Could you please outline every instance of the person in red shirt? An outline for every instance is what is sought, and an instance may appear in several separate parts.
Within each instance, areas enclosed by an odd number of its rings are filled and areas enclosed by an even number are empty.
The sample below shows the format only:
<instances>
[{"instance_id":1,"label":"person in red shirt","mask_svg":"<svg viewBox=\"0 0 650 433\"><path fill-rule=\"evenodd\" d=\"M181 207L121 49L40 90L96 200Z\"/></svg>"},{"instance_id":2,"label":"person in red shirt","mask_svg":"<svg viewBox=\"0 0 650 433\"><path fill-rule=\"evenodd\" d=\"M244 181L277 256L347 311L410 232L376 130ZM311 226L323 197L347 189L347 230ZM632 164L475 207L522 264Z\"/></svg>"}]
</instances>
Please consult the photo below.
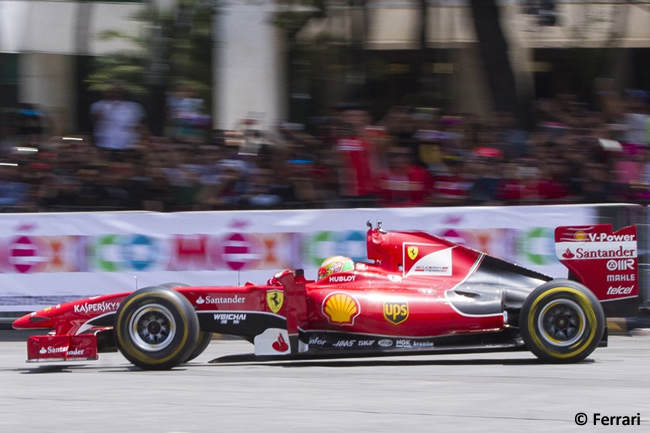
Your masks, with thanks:
<instances>
[{"instance_id":1,"label":"person in red shirt","mask_svg":"<svg viewBox=\"0 0 650 433\"><path fill-rule=\"evenodd\" d=\"M528 162L514 162L508 165L506 171L506 175L501 182L497 191L497 199L512 204L543 204L560 203L568 198L568 190L564 184L559 180L559 168L555 166L562 163L558 161L547 161L541 170L534 165Z\"/></svg>"},{"instance_id":2,"label":"person in red shirt","mask_svg":"<svg viewBox=\"0 0 650 433\"><path fill-rule=\"evenodd\" d=\"M474 179L466 170L465 162L461 154L451 152L443 158L445 171L436 175L434 185L431 204L445 206L459 206L466 205L469 200L469 195L474 183Z\"/></svg>"},{"instance_id":3,"label":"person in red shirt","mask_svg":"<svg viewBox=\"0 0 650 433\"><path fill-rule=\"evenodd\" d=\"M498 200L506 202L508 204L530 204L538 202L540 198L538 188L538 180L539 172L537 168L529 164L521 164L517 162L511 162L506 165L504 177L500 183L496 195Z\"/></svg>"},{"instance_id":4,"label":"person in red shirt","mask_svg":"<svg viewBox=\"0 0 650 433\"><path fill-rule=\"evenodd\" d=\"M389 166L387 171L380 182L380 190L381 204L384 206L417 206L425 204L433 186L433 178L429 172L423 167L414 163L410 150L403 148L394 147L388 155Z\"/></svg>"},{"instance_id":5,"label":"person in red shirt","mask_svg":"<svg viewBox=\"0 0 650 433\"><path fill-rule=\"evenodd\" d=\"M336 149L340 159L340 194L349 205L356 206L371 206L375 204L379 188L379 183L381 176L381 161L377 134L370 134L375 131L369 128L369 114L364 110L353 108L348 108L342 112L340 120L342 127L342 136L336 141Z\"/></svg>"}]
</instances>

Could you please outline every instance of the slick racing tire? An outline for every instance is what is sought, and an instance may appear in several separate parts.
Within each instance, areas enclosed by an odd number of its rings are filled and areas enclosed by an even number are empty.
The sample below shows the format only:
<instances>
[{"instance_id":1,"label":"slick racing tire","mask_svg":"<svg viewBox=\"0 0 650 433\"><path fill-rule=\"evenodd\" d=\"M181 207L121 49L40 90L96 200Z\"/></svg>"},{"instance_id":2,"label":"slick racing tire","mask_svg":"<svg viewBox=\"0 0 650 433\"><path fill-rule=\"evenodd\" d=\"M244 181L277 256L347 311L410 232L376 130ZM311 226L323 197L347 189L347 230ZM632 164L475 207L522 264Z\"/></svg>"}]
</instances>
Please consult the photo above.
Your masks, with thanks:
<instances>
[{"instance_id":1,"label":"slick racing tire","mask_svg":"<svg viewBox=\"0 0 650 433\"><path fill-rule=\"evenodd\" d=\"M199 331L198 341L195 347L188 357L184 362L188 362L194 359L203 353L211 341L213 336L213 332L203 331ZM178 287L188 287L188 284L173 282L169 282L171 283L166 283L159 286L161 288L165 288L172 289Z\"/></svg>"},{"instance_id":2,"label":"slick racing tire","mask_svg":"<svg viewBox=\"0 0 650 433\"><path fill-rule=\"evenodd\" d=\"M188 357L184 362L188 362L194 359L203 353L212 340L213 334L212 332L204 331L199 331L198 339L195 347ZM172 289L176 287L190 287L186 284L182 283L171 282L160 285L159 287Z\"/></svg>"},{"instance_id":3,"label":"slick racing tire","mask_svg":"<svg viewBox=\"0 0 650 433\"><path fill-rule=\"evenodd\" d=\"M125 299L117 310L114 327L117 346L121 353L131 362L142 369L155 370L163 370L172 368L186 361L197 346L199 331L199 324L197 316L190 302L181 294L168 288L158 287L148 287L134 292Z\"/></svg>"},{"instance_id":4,"label":"slick racing tire","mask_svg":"<svg viewBox=\"0 0 650 433\"><path fill-rule=\"evenodd\" d=\"M194 359L203 353L210 343L213 337L213 333L208 331L200 331L196 345L192 351L189 356L184 362L188 362Z\"/></svg>"},{"instance_id":5,"label":"slick racing tire","mask_svg":"<svg viewBox=\"0 0 650 433\"><path fill-rule=\"evenodd\" d=\"M524 302L521 310L520 321L521 333L526 347L543 361L555 363L568 363L581 361L592 353L600 343L605 327L605 315L599 302L595 295L583 285L569 280L560 279L553 280L538 287L530 293Z\"/></svg>"}]
</instances>

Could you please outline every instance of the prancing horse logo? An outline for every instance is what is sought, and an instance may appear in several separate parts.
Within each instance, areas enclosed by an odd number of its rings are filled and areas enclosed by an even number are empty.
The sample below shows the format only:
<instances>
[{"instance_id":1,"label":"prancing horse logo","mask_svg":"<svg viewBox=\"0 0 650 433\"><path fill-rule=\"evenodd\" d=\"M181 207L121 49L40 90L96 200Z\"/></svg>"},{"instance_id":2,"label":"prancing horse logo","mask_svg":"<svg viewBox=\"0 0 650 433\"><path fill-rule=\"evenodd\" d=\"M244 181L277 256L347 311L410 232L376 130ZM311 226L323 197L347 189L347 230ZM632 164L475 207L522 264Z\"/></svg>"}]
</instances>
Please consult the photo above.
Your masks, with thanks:
<instances>
[{"instance_id":1,"label":"prancing horse logo","mask_svg":"<svg viewBox=\"0 0 650 433\"><path fill-rule=\"evenodd\" d=\"M414 246L411 246L407 247L407 253L410 259L413 260L418 256L418 247Z\"/></svg>"},{"instance_id":2,"label":"prancing horse logo","mask_svg":"<svg viewBox=\"0 0 650 433\"><path fill-rule=\"evenodd\" d=\"M267 304L269 308L273 313L277 313L281 308L283 304L283 300L284 294L282 290L278 290L274 289L275 290L269 290L266 294L266 298Z\"/></svg>"}]
</instances>

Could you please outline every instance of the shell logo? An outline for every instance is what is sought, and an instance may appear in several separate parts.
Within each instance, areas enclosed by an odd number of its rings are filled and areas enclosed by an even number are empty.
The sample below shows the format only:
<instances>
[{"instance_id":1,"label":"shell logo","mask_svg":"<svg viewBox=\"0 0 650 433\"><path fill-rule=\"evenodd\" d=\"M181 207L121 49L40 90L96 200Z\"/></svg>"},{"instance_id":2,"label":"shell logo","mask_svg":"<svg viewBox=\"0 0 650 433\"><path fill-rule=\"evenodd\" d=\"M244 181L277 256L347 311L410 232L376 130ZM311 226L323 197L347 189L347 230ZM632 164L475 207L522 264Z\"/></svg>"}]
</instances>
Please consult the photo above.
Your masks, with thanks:
<instances>
[{"instance_id":1,"label":"shell logo","mask_svg":"<svg viewBox=\"0 0 650 433\"><path fill-rule=\"evenodd\" d=\"M574 235L574 239L581 242L586 240L587 237L585 232L583 231L577 231Z\"/></svg>"},{"instance_id":2,"label":"shell logo","mask_svg":"<svg viewBox=\"0 0 650 433\"><path fill-rule=\"evenodd\" d=\"M328 319L330 323L345 325L351 325L354 323L354 319L360 314L360 304L355 298L348 294L343 292L335 292L330 294L324 299L323 306L323 313Z\"/></svg>"}]
</instances>

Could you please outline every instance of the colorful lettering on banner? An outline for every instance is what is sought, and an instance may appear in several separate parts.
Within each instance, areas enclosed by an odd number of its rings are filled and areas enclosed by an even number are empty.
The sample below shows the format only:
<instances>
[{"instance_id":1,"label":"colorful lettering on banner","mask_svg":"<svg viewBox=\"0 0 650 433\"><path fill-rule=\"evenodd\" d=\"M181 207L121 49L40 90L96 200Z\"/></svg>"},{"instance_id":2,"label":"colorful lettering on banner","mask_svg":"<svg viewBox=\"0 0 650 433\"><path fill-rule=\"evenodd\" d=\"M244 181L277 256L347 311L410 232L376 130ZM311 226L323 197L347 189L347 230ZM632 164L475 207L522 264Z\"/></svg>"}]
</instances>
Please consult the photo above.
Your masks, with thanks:
<instances>
[{"instance_id":1,"label":"colorful lettering on banner","mask_svg":"<svg viewBox=\"0 0 650 433\"><path fill-rule=\"evenodd\" d=\"M124 261L128 264L131 269L138 271L146 271L154 266L160 255L158 247L154 239L148 236L139 234L130 237L130 240L127 244L123 246L123 253Z\"/></svg>"},{"instance_id":2,"label":"colorful lettering on banner","mask_svg":"<svg viewBox=\"0 0 650 433\"><path fill-rule=\"evenodd\" d=\"M518 243L519 247L518 256L524 258L526 262L535 265L541 266L556 262L553 246L553 236L551 228L537 227L530 230L526 230Z\"/></svg>"},{"instance_id":3,"label":"colorful lettering on banner","mask_svg":"<svg viewBox=\"0 0 650 433\"><path fill-rule=\"evenodd\" d=\"M126 235L109 234L95 237L90 240L90 246L87 250L91 257L84 258L77 256L80 264L86 261L91 264L89 270L96 270L106 272L135 271L148 271L156 269L160 267L159 262L162 256L158 242L154 238L140 234L130 235Z\"/></svg>"},{"instance_id":4,"label":"colorful lettering on banner","mask_svg":"<svg viewBox=\"0 0 650 433\"><path fill-rule=\"evenodd\" d=\"M115 272L119 270L119 235L108 235L97 238L93 245L92 251L93 258L92 262L94 266L93 267L98 270L108 272Z\"/></svg>"},{"instance_id":5,"label":"colorful lettering on banner","mask_svg":"<svg viewBox=\"0 0 650 433\"><path fill-rule=\"evenodd\" d=\"M169 270L177 271L186 270L204 270L209 269L208 252L208 236L204 234L196 234L194 235L172 235L171 239L172 245L171 249L172 253L169 264Z\"/></svg>"},{"instance_id":6,"label":"colorful lettering on banner","mask_svg":"<svg viewBox=\"0 0 650 433\"><path fill-rule=\"evenodd\" d=\"M98 289L120 291L132 285L126 281L137 275L142 285L170 281L181 281L187 284L210 285L215 278L238 282L238 272L247 273L242 279L256 282L265 281L272 273L285 268L303 268L306 275L314 275L322 260L333 255L345 255L358 262L366 262L364 221L380 217L388 230L445 230L441 234L497 256L554 276L566 276L566 268L554 257L552 229L568 221L572 224L593 224L598 213L595 207L552 207L456 209L429 208L399 209L382 209L380 213L363 209L341 209L334 212L305 210L274 212L197 212L162 214L156 212L43 214L24 215L18 220L15 215L0 215L0 272L3 279L0 311L23 311L40 305L23 305L27 301L36 303L42 297L60 296L61 300L95 295ZM627 288L638 283L634 274L626 273L631 257L608 257L613 272L607 273L605 290L614 296L626 296ZM533 221L543 221L547 228L534 228ZM331 284L346 284L342 278ZM174 276L168 272L180 272Z\"/></svg>"},{"instance_id":7,"label":"colorful lettering on banner","mask_svg":"<svg viewBox=\"0 0 650 433\"><path fill-rule=\"evenodd\" d=\"M93 236L43 236L21 235L3 242L0 238L0 246L8 253L0 262L2 272L27 274L49 272L115 272L134 271L143 272L166 271L273 269L301 266L300 259L292 255L295 234L233 234L221 237L204 234L159 236L155 237L142 234L109 234Z\"/></svg>"},{"instance_id":8,"label":"colorful lettering on banner","mask_svg":"<svg viewBox=\"0 0 650 433\"><path fill-rule=\"evenodd\" d=\"M8 247L8 253L9 265L18 273L29 273L38 272L42 267L45 260L42 254L44 249L38 239L30 236L23 235L15 238L10 241Z\"/></svg>"},{"instance_id":9,"label":"colorful lettering on banner","mask_svg":"<svg viewBox=\"0 0 650 433\"><path fill-rule=\"evenodd\" d=\"M252 242L252 238L244 234L236 233L228 235L223 241L222 248L223 260L230 269L235 270L241 270L248 266L259 258L259 254L255 251L256 249Z\"/></svg>"},{"instance_id":10,"label":"colorful lettering on banner","mask_svg":"<svg viewBox=\"0 0 650 433\"><path fill-rule=\"evenodd\" d=\"M350 257L354 262L367 261L366 242L365 231L346 231L340 232L320 231L310 235L306 234L303 243L304 253L301 255L307 259L307 264L317 267L327 258L332 256L339 255Z\"/></svg>"}]
</instances>

